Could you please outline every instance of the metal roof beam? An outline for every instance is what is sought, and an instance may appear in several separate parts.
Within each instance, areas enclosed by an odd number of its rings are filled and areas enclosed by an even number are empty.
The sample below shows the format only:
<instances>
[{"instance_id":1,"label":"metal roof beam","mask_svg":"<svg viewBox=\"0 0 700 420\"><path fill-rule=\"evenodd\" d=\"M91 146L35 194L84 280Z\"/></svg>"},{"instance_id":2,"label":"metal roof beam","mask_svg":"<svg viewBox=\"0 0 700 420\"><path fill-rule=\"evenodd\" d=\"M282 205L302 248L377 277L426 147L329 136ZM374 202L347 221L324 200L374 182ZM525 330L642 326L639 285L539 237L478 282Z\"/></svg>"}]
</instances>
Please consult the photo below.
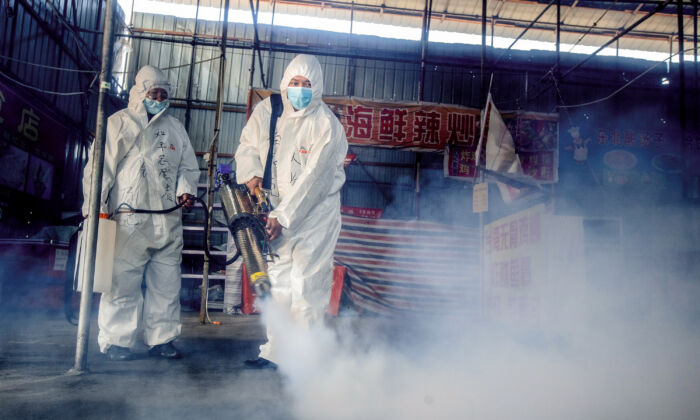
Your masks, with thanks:
<instances>
[{"instance_id":1,"label":"metal roof beam","mask_svg":"<svg viewBox=\"0 0 700 420\"><path fill-rule=\"evenodd\" d=\"M252 15L254 31L254 36L253 55L252 59L255 60L255 55L257 55L259 63L261 77L261 81L264 88L268 87L263 68L263 64L261 52L259 47L259 43L258 26L257 19L260 6L259 5L259 0L257 0L255 7L253 4L253 0L249 0L250 7ZM252 84L252 78L251 81Z\"/></svg>"},{"instance_id":2,"label":"metal roof beam","mask_svg":"<svg viewBox=\"0 0 700 420\"><path fill-rule=\"evenodd\" d=\"M519 34L507 48L498 58L495 62L494 67L506 53L522 38L529 29L531 29L550 7L551 7L555 0L550 0L549 2L533 21L531 21L529 25ZM559 25L558 24L556 29L559 29ZM559 31L557 30L558 34Z\"/></svg>"},{"instance_id":3,"label":"metal roof beam","mask_svg":"<svg viewBox=\"0 0 700 420\"><path fill-rule=\"evenodd\" d=\"M580 67L597 54L604 49L631 31L636 27L651 17L658 12L664 9L672 0L667 0L660 4L652 11L651 11L621 32L615 36L592 53L583 60L563 74L560 79L561 80L574 71Z\"/></svg>"}]
</instances>

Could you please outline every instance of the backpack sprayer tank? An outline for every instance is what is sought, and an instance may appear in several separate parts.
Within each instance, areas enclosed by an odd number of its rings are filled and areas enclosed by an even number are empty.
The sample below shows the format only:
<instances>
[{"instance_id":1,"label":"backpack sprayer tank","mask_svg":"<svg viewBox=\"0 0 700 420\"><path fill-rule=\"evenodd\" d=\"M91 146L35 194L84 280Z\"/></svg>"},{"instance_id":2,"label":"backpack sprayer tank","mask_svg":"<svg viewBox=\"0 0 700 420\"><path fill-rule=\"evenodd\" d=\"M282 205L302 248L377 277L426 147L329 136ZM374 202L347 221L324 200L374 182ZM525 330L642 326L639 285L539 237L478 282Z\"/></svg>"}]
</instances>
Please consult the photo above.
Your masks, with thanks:
<instances>
[{"instance_id":1,"label":"backpack sprayer tank","mask_svg":"<svg viewBox=\"0 0 700 420\"><path fill-rule=\"evenodd\" d=\"M253 200L246 186L239 184L232 180L229 173L219 173L219 191L227 225L235 240L236 245L242 257L254 289L257 296L262 297L270 293L270 283L267 272L267 264L263 253L267 245L268 239L265 229L265 219L270 207L262 192L256 192L257 205Z\"/></svg>"}]
</instances>

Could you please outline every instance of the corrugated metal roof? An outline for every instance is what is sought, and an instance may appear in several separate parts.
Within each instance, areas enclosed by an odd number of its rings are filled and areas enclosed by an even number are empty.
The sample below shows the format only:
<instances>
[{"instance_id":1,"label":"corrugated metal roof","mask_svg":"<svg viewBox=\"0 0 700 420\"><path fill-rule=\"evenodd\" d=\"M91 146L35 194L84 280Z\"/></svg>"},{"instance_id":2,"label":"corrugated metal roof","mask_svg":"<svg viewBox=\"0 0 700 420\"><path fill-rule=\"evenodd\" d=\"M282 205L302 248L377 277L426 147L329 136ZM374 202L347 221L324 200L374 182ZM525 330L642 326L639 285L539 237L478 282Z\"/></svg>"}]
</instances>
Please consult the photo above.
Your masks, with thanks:
<instances>
[{"instance_id":1,"label":"corrugated metal roof","mask_svg":"<svg viewBox=\"0 0 700 420\"><path fill-rule=\"evenodd\" d=\"M383 38L357 37L350 38L346 34L280 27L274 27L274 43L301 45L328 45L328 50L351 51L345 48L361 44L387 54L387 59L365 59L317 55L324 70L324 93L330 95L345 95L388 100L417 101L420 75L420 66L416 59L419 52L418 43ZM371 163L363 168L352 164L347 169L347 183L342 192L344 205L384 208L391 199L405 207L411 207L415 196L414 167L417 155L413 152L365 147L352 147L361 161ZM478 70L456 65L431 65L425 70L425 101L479 106L481 99L481 83ZM193 101L208 101L208 109L192 108L188 133L196 151L206 151L212 136L215 116L211 102L215 101L218 70L217 61L208 61L195 65L192 96ZM185 98L192 49L189 44L169 45L165 42L133 39L134 68L151 61L172 66L186 64L181 68L170 70L169 76L177 86L176 97ZM227 56L225 103L245 103L249 84L250 50L228 49ZM537 69L528 81L527 69L523 69L523 74L497 73L493 91L503 109L518 107L527 86L539 90ZM226 111L223 116L219 153L235 153L245 118L245 113ZM277 90L284 69L295 54L275 51L270 62L268 51L263 51L263 68L270 87ZM136 14L136 22L146 28L173 30L192 30L192 19L165 18ZM554 92L528 103L531 109L551 110ZM228 31L231 36L252 38L251 25L231 24ZM218 48L197 46L195 62L218 56ZM501 36L507 31L516 37L523 28L504 25L495 27L495 36ZM222 29L214 22L200 24L199 33L218 34ZM407 50L413 62L404 63L389 60L388 54L396 54ZM435 46L432 55L442 56L451 51L463 51L463 47ZM562 42L575 43L581 33L563 33ZM544 39L552 35L550 30L532 30L532 37ZM610 37L590 34L585 37L592 42L604 43ZM185 109L173 106L172 114L185 122ZM268 26L261 26L261 39L269 40ZM254 86L261 87L258 59ZM641 40L634 38L623 38L621 46ZM570 97L566 91L562 94L567 101ZM468 24L480 29L480 23ZM603 95L609 92L603 88L599 93ZM598 20L600 14L590 17Z\"/></svg>"},{"instance_id":2,"label":"corrugated metal roof","mask_svg":"<svg viewBox=\"0 0 700 420\"><path fill-rule=\"evenodd\" d=\"M349 19L352 10L356 21L387 24L412 28L420 27L425 4L424 0L362 0L353 2L346 0L324 1L294 0L276 0L275 13L303 15L335 19ZM616 33L638 20L655 8L656 4L647 4L641 8L633 2L584 2L565 0L561 6L562 26L562 38L576 43L580 35L595 25L591 32L600 36L587 36L580 42L584 45L599 46ZM487 3L487 16L489 23L494 22L494 36L515 37L547 6L548 1L492 0ZM481 21L482 0L433 0L433 17L430 29L481 35ZM668 40L678 32L675 1L662 13L657 13L625 37L636 40L625 47L660 52L668 52ZM555 42L556 5L552 5L533 28L522 39ZM249 10L249 1L231 0L230 5L232 9ZM687 6L685 12L685 28L687 34L692 28L692 8ZM218 7L222 3L218 0L200 0L201 6ZM274 3L268 0L260 3L261 12L270 12ZM174 3L195 5L197 0L164 0Z\"/></svg>"}]
</instances>

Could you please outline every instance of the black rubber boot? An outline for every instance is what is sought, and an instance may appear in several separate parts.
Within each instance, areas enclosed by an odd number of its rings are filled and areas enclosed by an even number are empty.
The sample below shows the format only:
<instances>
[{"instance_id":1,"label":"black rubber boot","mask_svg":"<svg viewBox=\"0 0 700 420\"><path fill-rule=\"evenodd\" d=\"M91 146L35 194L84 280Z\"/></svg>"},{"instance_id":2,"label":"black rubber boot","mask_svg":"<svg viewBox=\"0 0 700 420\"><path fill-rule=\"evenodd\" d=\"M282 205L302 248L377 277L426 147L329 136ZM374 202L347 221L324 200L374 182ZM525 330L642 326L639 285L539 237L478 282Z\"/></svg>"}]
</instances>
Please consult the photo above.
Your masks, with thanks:
<instances>
[{"instance_id":1,"label":"black rubber boot","mask_svg":"<svg viewBox=\"0 0 700 420\"><path fill-rule=\"evenodd\" d=\"M133 356L129 348L118 346L113 345L108 348L107 352L107 356L113 361L124 361L131 360Z\"/></svg>"},{"instance_id":2,"label":"black rubber boot","mask_svg":"<svg viewBox=\"0 0 700 420\"><path fill-rule=\"evenodd\" d=\"M157 345L153 347L149 350L149 356L155 356L164 358L169 359L180 359L182 356L181 352L173 346L172 342L168 342L168 343Z\"/></svg>"},{"instance_id":3,"label":"black rubber boot","mask_svg":"<svg viewBox=\"0 0 700 420\"><path fill-rule=\"evenodd\" d=\"M252 369L268 369L277 370L278 366L274 363L264 358L257 357L259 358L247 360L244 363L245 367Z\"/></svg>"}]
</instances>

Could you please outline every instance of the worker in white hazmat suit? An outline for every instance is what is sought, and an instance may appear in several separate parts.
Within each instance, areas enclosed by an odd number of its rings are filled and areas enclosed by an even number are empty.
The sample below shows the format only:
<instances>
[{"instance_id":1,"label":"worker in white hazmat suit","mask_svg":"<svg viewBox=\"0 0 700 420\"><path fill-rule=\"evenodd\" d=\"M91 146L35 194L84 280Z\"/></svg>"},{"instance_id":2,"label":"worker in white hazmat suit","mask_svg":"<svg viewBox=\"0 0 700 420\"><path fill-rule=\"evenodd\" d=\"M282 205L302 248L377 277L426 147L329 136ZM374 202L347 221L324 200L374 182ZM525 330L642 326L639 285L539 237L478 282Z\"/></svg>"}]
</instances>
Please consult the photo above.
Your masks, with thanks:
<instances>
[{"instance_id":1,"label":"worker in white hazmat suit","mask_svg":"<svg viewBox=\"0 0 700 420\"><path fill-rule=\"evenodd\" d=\"M280 84L283 112L276 125L271 172L270 200L274 210L270 212L266 228L273 242L273 247L278 256L268 267L272 299L288 308L296 322L307 327L322 319L330 297L333 266L333 254L341 226L340 209L340 190L345 180L344 161L348 147L344 129L336 116L322 101L323 83L322 69L317 59L309 55L298 55L288 66ZM237 182L246 184L251 191L261 185L270 144L269 137L271 103L269 97L257 105L243 130L235 157ZM276 368L277 357L274 337L268 327L266 343L261 346L258 358L246 361L246 365L253 368Z\"/></svg>"},{"instance_id":2,"label":"worker in white hazmat suit","mask_svg":"<svg viewBox=\"0 0 700 420\"><path fill-rule=\"evenodd\" d=\"M149 355L177 359L182 355L171 343L181 333L179 292L181 287L180 266L183 243L181 208L166 214L135 214L122 207L115 216L117 227L112 285L110 293L102 293L98 318L100 350L114 360L127 360L131 358L130 348L134 346L139 330L143 331L144 342L150 347ZM145 66L136 75L134 85L131 89L128 108L116 112L108 119L100 207L100 213L112 214L123 202L134 208L154 210L168 209L180 203L189 209L193 204L199 178L198 164L185 128L177 119L166 114L171 87L163 71L151 66ZM91 183L92 157L91 153L83 178L84 201L83 214L87 216ZM145 281L145 297L141 289Z\"/></svg>"}]
</instances>

